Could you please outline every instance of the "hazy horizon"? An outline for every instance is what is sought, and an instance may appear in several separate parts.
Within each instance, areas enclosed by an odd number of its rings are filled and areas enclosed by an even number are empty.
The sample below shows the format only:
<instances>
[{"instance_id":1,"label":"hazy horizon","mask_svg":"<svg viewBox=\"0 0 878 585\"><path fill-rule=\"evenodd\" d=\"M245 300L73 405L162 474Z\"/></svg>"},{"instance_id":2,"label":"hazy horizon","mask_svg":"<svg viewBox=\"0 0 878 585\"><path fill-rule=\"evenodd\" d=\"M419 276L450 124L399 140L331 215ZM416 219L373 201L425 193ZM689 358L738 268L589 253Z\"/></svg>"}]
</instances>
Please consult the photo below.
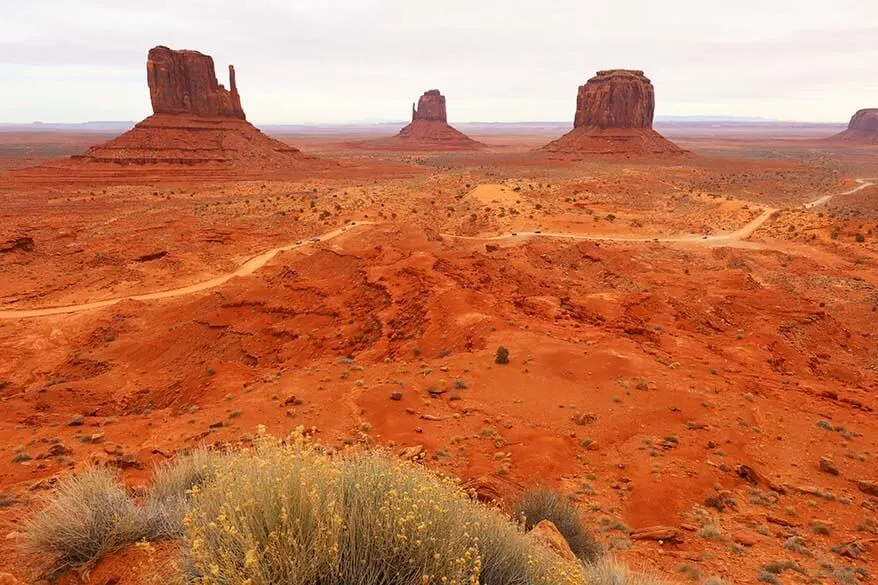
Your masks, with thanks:
<instances>
[{"instance_id":1,"label":"hazy horizon","mask_svg":"<svg viewBox=\"0 0 878 585\"><path fill-rule=\"evenodd\" d=\"M406 119L412 103L425 89L438 88L447 96L451 122L555 122L573 120L576 88L602 68L642 68L656 87L657 116L701 116L846 123L857 109L878 106L878 81L871 69L878 58L877 6L863 0L778 0L770 7L757 0L743 0L733 5L709 6L689 0L670 0L660 5L639 1L591 7L575 0L547 0L542 3L448 0L439 5L412 4L401 0L330 0L296 6L277 0L256 3L154 0L148 5L127 0L36 0L6 7L0 27L0 85L4 90L0 121L10 123L139 120L151 114L145 68L147 50L156 45L199 50L214 57L219 82L227 85L226 65L234 63L247 118L263 124L387 123Z\"/></svg>"}]
</instances>

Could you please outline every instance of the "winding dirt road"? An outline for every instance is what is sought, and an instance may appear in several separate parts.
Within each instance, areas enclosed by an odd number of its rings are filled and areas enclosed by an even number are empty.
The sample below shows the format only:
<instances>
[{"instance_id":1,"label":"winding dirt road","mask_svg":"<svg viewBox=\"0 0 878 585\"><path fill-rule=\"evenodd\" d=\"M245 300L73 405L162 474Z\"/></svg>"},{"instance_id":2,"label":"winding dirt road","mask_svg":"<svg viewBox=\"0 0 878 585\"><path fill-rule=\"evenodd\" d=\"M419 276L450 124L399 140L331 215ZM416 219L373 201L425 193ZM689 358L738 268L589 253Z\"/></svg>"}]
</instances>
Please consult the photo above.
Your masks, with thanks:
<instances>
[{"instance_id":1,"label":"winding dirt road","mask_svg":"<svg viewBox=\"0 0 878 585\"><path fill-rule=\"evenodd\" d=\"M0 310L0 320L21 319L82 312L110 306L126 300L148 301L188 295L220 286L235 277L250 275L264 266L280 252L295 250L320 241L330 240L351 230L367 225L374 225L374 222L356 222L326 233L316 238L310 238L269 250L249 259L233 272L184 287L140 295L133 295L74 305L24 310ZM528 237L539 237L601 241L677 243L696 243L708 245L734 242L752 247L758 246L745 241L778 209L767 208L760 215L738 230L723 234L705 236L696 234L670 237L636 237L557 232L519 232L483 237L440 234L444 237L465 240L488 241L513 240ZM877 178L856 179L859 186L848 191L823 197L803 205L806 210L826 204L835 196L852 194L876 184Z\"/></svg>"},{"instance_id":2,"label":"winding dirt road","mask_svg":"<svg viewBox=\"0 0 878 585\"><path fill-rule=\"evenodd\" d=\"M642 237L620 236L560 232L518 232L503 234L495 236L462 236L451 234L440 234L444 237L456 239L483 241L495 241L510 240L527 237L539 237L601 241L634 242L679 243L699 243L708 245L716 243L741 242L748 238L772 216L779 209L773 208L766 208L760 215L736 231L727 233L707 236L695 234L669 237ZM802 205L806 210L825 204L833 198L837 196L852 194L874 185L878 178L856 179L859 186L848 191L836 194L826 195L816 200ZM748 247L756 247L757 245L748 243Z\"/></svg>"},{"instance_id":3,"label":"winding dirt road","mask_svg":"<svg viewBox=\"0 0 878 585\"><path fill-rule=\"evenodd\" d=\"M233 272L184 287L140 295L126 296L88 303L39 309L21 310L0 310L0 319L19 319L82 312L113 305L125 300L133 300L142 301L162 299L188 295L220 286L233 278L252 274L264 266L279 253L302 248L313 244L319 241L329 240L362 226L369 225L375 222L355 222L354 224L341 227L317 237L299 240L297 242L269 250L249 259Z\"/></svg>"}]
</instances>

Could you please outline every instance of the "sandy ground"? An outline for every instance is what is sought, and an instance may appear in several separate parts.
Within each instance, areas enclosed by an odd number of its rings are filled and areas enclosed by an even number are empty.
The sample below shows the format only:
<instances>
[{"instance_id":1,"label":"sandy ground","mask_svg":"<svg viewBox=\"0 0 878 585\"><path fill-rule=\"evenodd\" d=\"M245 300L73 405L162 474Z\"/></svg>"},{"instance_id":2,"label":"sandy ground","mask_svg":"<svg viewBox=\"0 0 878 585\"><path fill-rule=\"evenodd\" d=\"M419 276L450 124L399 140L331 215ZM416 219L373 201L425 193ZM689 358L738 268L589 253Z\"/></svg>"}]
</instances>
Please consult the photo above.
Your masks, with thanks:
<instances>
[{"instance_id":1,"label":"sandy ground","mask_svg":"<svg viewBox=\"0 0 878 585\"><path fill-rule=\"evenodd\" d=\"M479 154L378 153L344 150L350 138L304 139L295 146L343 164L310 177L216 182L161 176L126 183L124 172L103 184L30 178L0 181L0 503L0 562L26 580L36 561L20 553L21 525L59 476L89 465L115 465L132 488L149 480L149 465L193 444L247 444L259 424L280 435L301 424L332 447L363 443L397 449L422 444L429 468L502 486L510 499L520 487L549 483L574 497L601 541L625 560L682 582L717 576L734 583L754 583L765 564L792 560L808 573L785 572L781 582L849 582L854 567L875 568L878 499L860 489L876 477L875 394L878 376L878 188L855 181L878 176L875 153L824 149L819 142L674 137L693 154L664 160L566 160L529 152L550 137L473 137L495 146ZM91 582L145 583L155 566L134 548L111 558L94 572ZM681 543L640 540L637 531L657 526L676 527ZM510 365L493 363L499 345L510 349ZM838 475L819 470L823 457L832 460ZM68 425L75 414L86 417L83 426Z\"/></svg>"}]
</instances>

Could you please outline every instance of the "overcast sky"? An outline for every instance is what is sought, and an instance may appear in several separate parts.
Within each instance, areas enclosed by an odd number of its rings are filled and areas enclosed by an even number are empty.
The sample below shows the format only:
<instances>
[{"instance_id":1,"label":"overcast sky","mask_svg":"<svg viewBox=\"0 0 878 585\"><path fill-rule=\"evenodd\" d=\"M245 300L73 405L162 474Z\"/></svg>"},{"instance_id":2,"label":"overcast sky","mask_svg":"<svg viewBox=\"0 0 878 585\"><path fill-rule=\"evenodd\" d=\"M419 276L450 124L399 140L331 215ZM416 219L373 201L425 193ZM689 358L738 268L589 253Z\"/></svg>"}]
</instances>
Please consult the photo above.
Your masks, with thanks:
<instances>
[{"instance_id":1,"label":"overcast sky","mask_svg":"<svg viewBox=\"0 0 878 585\"><path fill-rule=\"evenodd\" d=\"M601 68L643 68L656 87L657 114L754 116L803 121L847 121L859 107L878 107L878 0L869 0L387 0L0 0L0 122L115 120L138 120L151 113L145 70L146 51L154 45L196 49L215 57L220 82L228 85L226 64L235 64L243 106L250 120L265 123L310 123L401 120L409 117L411 104L425 89L438 88L447 96L450 121L573 120L576 88Z\"/></svg>"}]
</instances>

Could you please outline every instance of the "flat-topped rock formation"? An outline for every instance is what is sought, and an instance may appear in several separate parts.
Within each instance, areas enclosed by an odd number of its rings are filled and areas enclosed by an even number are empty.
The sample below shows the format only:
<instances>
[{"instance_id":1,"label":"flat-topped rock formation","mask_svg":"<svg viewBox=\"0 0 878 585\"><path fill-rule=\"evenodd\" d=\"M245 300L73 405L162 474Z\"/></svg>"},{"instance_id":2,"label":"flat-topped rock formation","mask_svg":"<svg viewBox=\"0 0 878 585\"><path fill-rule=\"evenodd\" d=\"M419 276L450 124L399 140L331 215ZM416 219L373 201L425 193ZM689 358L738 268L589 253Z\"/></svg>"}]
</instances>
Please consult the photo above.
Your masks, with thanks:
<instances>
[{"instance_id":1,"label":"flat-topped rock formation","mask_svg":"<svg viewBox=\"0 0 878 585\"><path fill-rule=\"evenodd\" d=\"M174 51L162 45L149 50L147 64L147 77L151 101L154 114L179 114L206 117L226 117L244 120L245 116L237 89L234 66L229 65L230 88L229 91L217 81L214 71L214 63L212 58L197 51L187 50Z\"/></svg>"},{"instance_id":2,"label":"flat-topped rock formation","mask_svg":"<svg viewBox=\"0 0 878 585\"><path fill-rule=\"evenodd\" d=\"M683 150L662 136L652 128L655 106L655 97L653 85L643 72L634 70L606 70L599 72L584 85L579 87L573 130L559 139L543 147L545 151L569 154L622 155L631 156L681 154Z\"/></svg>"},{"instance_id":3,"label":"flat-topped rock formation","mask_svg":"<svg viewBox=\"0 0 878 585\"><path fill-rule=\"evenodd\" d=\"M447 123L446 98L436 89L425 92L412 107L412 121L393 137L359 143L358 146L371 149L430 151L478 150L486 147L485 145L470 138Z\"/></svg>"},{"instance_id":4,"label":"flat-topped rock formation","mask_svg":"<svg viewBox=\"0 0 878 585\"><path fill-rule=\"evenodd\" d=\"M871 108L858 110L851 119L848 128L844 131L830 138L833 141L846 142L854 144L878 144L878 108Z\"/></svg>"},{"instance_id":5,"label":"flat-topped rock formation","mask_svg":"<svg viewBox=\"0 0 878 585\"><path fill-rule=\"evenodd\" d=\"M217 172L229 171L238 176L300 169L317 161L283 142L270 138L247 121L241 103L233 66L229 66L230 90L217 82L212 58L197 51L175 50L159 45L149 51L147 62L147 77L153 114L119 137L91 148L85 153L67 160L41 166L31 170L23 169L17 174L28 175L35 171L69 170L74 169L97 176L123 172L128 176L135 176L139 173L184 172L187 178L200 174L213 179Z\"/></svg>"}]
</instances>

